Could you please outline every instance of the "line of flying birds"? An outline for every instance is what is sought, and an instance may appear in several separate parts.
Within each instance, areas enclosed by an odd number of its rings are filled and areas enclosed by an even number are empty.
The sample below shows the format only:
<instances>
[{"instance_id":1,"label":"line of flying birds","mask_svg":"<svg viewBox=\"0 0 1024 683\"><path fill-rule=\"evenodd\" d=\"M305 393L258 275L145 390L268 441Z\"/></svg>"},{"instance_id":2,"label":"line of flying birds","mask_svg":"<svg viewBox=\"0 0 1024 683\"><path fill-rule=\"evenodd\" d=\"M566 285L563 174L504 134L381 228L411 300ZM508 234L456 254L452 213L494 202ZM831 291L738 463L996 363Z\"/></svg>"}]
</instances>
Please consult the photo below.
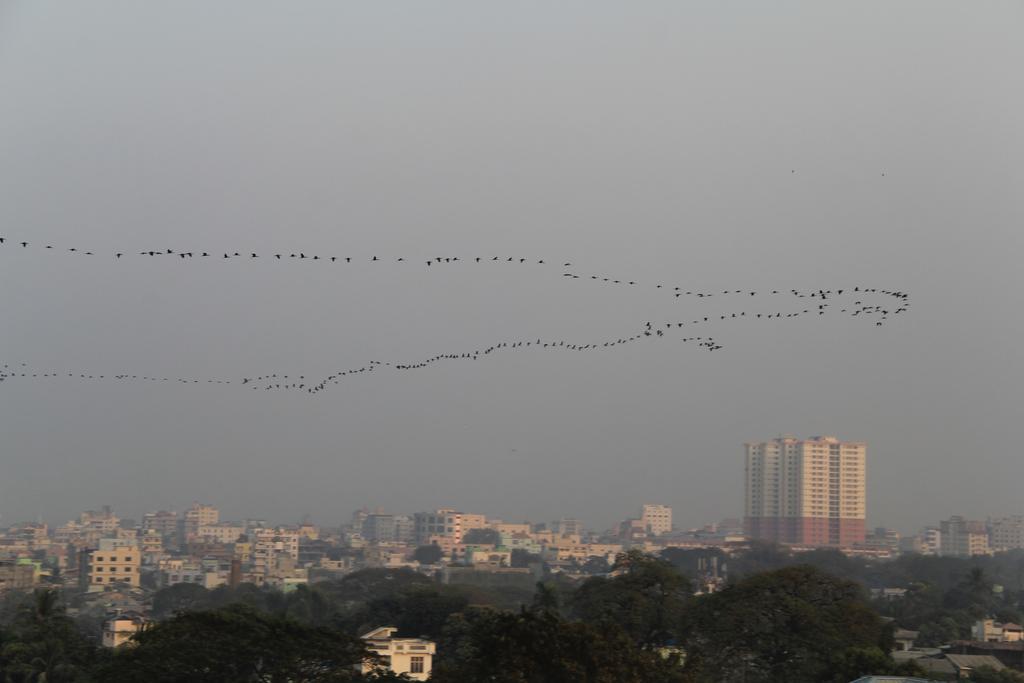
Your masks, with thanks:
<instances>
[{"instance_id":1,"label":"line of flying birds","mask_svg":"<svg viewBox=\"0 0 1024 683\"><path fill-rule=\"evenodd\" d=\"M257 390L291 390L317 394L351 376L366 374L382 368L405 371L424 368L443 361L476 360L495 353L529 348L580 352L611 348L644 340L666 338L670 332L730 320L754 320L789 319L811 315L821 316L832 309L854 317L865 316L880 326L890 317L909 311L909 295L902 291L856 286L811 290L766 290L761 296L783 296L807 300L791 310L769 312L737 311L724 314L691 317L681 321L656 323L648 320L641 329L617 338L587 343L539 339L505 341L468 351L435 355L418 361L397 363L373 360L357 368L338 370L321 377L268 373L234 380L205 378L200 379L126 373L104 374L31 368L25 363L0 365L0 383L13 379L72 378L82 380L165 382L184 384L234 384ZM700 291L665 284L643 285L637 280L580 273L571 262L510 256L436 256L428 259L334 256L297 252L263 254L252 252L159 249L136 251L114 251L109 253L116 261L127 257L168 258L184 261L196 258L289 261L347 264L366 262L377 264L424 264L427 268L464 264L512 264L557 267L563 278L620 285L649 287L674 296L705 300L715 297L758 297L759 291L747 289ZM710 352L723 347L709 335L692 335L676 339ZM44 244L40 250L86 256L98 256L97 251ZM27 250L40 245L0 236L0 247L12 246ZM882 296L882 303L868 303L867 298ZM854 299L850 303L842 304L843 299Z\"/></svg>"}]
</instances>

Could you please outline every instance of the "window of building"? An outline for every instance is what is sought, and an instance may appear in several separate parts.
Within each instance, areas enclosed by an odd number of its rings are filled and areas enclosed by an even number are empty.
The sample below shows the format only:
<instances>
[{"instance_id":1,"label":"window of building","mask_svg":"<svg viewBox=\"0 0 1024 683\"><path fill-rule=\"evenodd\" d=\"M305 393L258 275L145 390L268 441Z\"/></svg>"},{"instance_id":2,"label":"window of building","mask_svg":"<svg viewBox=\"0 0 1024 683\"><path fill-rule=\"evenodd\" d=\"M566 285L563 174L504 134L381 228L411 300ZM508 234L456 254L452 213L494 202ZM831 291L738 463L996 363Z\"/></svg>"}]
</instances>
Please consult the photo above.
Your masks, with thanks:
<instances>
[{"instance_id":1,"label":"window of building","mask_svg":"<svg viewBox=\"0 0 1024 683\"><path fill-rule=\"evenodd\" d=\"M410 659L410 673L424 673L424 662L425 658L422 656L412 656Z\"/></svg>"}]
</instances>

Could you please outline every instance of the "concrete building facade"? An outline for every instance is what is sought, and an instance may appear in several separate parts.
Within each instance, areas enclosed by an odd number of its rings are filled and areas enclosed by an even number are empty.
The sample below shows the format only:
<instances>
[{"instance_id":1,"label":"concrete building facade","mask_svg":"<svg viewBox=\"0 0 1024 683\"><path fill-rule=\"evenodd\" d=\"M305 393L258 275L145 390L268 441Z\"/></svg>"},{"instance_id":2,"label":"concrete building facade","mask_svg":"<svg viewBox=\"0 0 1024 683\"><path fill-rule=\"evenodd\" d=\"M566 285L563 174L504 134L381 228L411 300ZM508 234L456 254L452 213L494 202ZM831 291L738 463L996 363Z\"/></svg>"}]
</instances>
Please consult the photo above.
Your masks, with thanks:
<instances>
[{"instance_id":1,"label":"concrete building facade","mask_svg":"<svg viewBox=\"0 0 1024 683\"><path fill-rule=\"evenodd\" d=\"M141 555L137 544L128 543L121 539L101 539L98 549L87 552L87 570L83 575L87 577L88 590L93 591L102 590L105 586L122 583L135 587L140 586L140 575Z\"/></svg>"},{"instance_id":2,"label":"concrete building facade","mask_svg":"<svg viewBox=\"0 0 1024 683\"><path fill-rule=\"evenodd\" d=\"M642 508L641 521L647 533L655 536L667 533L672 530L672 507L656 504L644 504Z\"/></svg>"},{"instance_id":3,"label":"concrete building facade","mask_svg":"<svg viewBox=\"0 0 1024 683\"><path fill-rule=\"evenodd\" d=\"M791 437L783 437L764 442L746 444L744 532L750 538L797 545L847 547L864 543L866 518L866 444L862 442L842 442L834 436L820 436L802 440Z\"/></svg>"},{"instance_id":4,"label":"concrete building facade","mask_svg":"<svg viewBox=\"0 0 1024 683\"><path fill-rule=\"evenodd\" d=\"M368 660L363 664L362 671L368 673L382 667L399 674L404 674L416 681L427 681L432 671L432 658L436 651L436 644L428 640L417 638L398 638L393 636L397 631L396 627L385 626L373 630L361 636L368 648L380 658L380 664Z\"/></svg>"},{"instance_id":5,"label":"concrete building facade","mask_svg":"<svg viewBox=\"0 0 1024 683\"><path fill-rule=\"evenodd\" d=\"M991 554L988 530L984 522L968 520L960 516L954 516L940 523L941 543L941 556L966 557Z\"/></svg>"}]
</instances>

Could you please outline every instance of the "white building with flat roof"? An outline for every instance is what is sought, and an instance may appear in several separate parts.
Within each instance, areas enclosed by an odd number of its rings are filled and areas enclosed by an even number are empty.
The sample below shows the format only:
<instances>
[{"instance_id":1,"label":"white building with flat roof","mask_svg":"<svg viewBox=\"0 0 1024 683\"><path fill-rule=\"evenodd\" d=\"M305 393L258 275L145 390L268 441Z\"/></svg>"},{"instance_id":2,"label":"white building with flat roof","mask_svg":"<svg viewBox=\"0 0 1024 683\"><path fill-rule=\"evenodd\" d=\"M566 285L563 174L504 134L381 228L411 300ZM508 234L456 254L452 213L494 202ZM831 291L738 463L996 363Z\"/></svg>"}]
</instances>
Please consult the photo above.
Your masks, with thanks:
<instances>
[{"instance_id":1,"label":"white building with flat roof","mask_svg":"<svg viewBox=\"0 0 1024 683\"><path fill-rule=\"evenodd\" d=\"M432 671L432 658L436 651L436 644L428 640L417 638L396 638L397 627L385 626L373 630L361 636L368 648L379 657L379 663L371 660L363 663L361 672L369 673L376 669L386 668L397 674L404 674L413 680L420 681L428 680Z\"/></svg>"}]
</instances>

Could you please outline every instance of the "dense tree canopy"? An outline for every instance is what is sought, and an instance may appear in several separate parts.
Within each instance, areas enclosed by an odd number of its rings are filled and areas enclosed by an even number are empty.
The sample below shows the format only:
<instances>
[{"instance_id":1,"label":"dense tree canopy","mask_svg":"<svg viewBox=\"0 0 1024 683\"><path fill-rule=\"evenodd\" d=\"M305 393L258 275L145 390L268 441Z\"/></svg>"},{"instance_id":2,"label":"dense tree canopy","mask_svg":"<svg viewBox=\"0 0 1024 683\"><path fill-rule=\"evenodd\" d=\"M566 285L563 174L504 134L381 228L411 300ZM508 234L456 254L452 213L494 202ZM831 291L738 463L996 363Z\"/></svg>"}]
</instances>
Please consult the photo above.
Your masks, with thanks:
<instances>
[{"instance_id":1,"label":"dense tree canopy","mask_svg":"<svg viewBox=\"0 0 1024 683\"><path fill-rule=\"evenodd\" d=\"M343 683L364 680L356 667L369 655L362 641L347 634L327 628L304 625L294 620L262 613L247 606L237 605L219 610L181 613L137 634L135 646L119 650L100 672L99 679L129 683Z\"/></svg>"},{"instance_id":2,"label":"dense tree canopy","mask_svg":"<svg viewBox=\"0 0 1024 683\"><path fill-rule=\"evenodd\" d=\"M617 574L611 578L595 577L587 579L572 596L569 603L569 612L575 619L597 624L617 624L641 647L655 647L672 643L676 638L684 607L692 591L689 581L666 561L632 550L619 556L612 570Z\"/></svg>"},{"instance_id":3,"label":"dense tree canopy","mask_svg":"<svg viewBox=\"0 0 1024 683\"><path fill-rule=\"evenodd\" d=\"M862 587L853 582L831 576L812 567L798 566L755 575L695 601L686 614L684 644L687 654L687 668L702 681L729 682L850 680L861 673L888 673L878 668L895 668L887 654L891 649L891 631L871 608L864 596Z\"/></svg>"},{"instance_id":4,"label":"dense tree canopy","mask_svg":"<svg viewBox=\"0 0 1024 683\"><path fill-rule=\"evenodd\" d=\"M679 659L643 650L637 647L625 632L613 625L597 625L567 621L548 609L522 610L517 613L482 609L472 609L451 618L439 645L440 656L432 680L442 683L464 683L468 681L489 681L495 683L682 683L684 679Z\"/></svg>"},{"instance_id":5,"label":"dense tree canopy","mask_svg":"<svg viewBox=\"0 0 1024 683\"><path fill-rule=\"evenodd\" d=\"M0 673L5 683L76 683L90 680L89 673L102 655L77 629L73 620L67 614L57 590L37 589L29 598L20 601L10 629L0 632Z\"/></svg>"},{"instance_id":6,"label":"dense tree canopy","mask_svg":"<svg viewBox=\"0 0 1024 683\"><path fill-rule=\"evenodd\" d=\"M439 546L432 544L417 547L414 553L413 559L422 564L434 564L440 561L444 555L442 550Z\"/></svg>"}]
</instances>

